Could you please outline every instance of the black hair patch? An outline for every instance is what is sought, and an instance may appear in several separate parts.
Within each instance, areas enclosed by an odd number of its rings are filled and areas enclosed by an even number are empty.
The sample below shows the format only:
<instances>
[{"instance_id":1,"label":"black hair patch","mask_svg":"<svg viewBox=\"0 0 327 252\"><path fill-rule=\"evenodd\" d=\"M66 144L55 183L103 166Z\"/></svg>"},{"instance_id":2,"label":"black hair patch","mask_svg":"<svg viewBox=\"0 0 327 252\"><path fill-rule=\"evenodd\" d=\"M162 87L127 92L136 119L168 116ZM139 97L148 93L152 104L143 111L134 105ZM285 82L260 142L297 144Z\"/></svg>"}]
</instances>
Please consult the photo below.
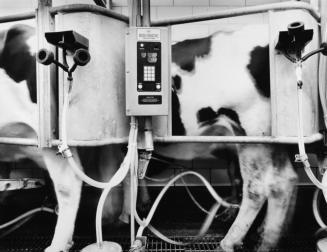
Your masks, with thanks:
<instances>
[{"instance_id":1,"label":"black hair patch","mask_svg":"<svg viewBox=\"0 0 327 252\"><path fill-rule=\"evenodd\" d=\"M171 78L173 78L173 83L174 87L178 92L181 88L181 84L182 85L181 81L182 81L180 76L179 75L175 75Z\"/></svg>"},{"instance_id":2,"label":"black hair patch","mask_svg":"<svg viewBox=\"0 0 327 252\"><path fill-rule=\"evenodd\" d=\"M197 113L197 119L198 123L207 123L213 121L217 118L217 113L210 107L204 107L206 108L201 108Z\"/></svg>"},{"instance_id":3,"label":"black hair patch","mask_svg":"<svg viewBox=\"0 0 327 252\"><path fill-rule=\"evenodd\" d=\"M249 71L255 82L256 87L259 93L265 97L270 97L270 76L269 55L269 47L268 45L264 47L258 46L257 46L251 51L250 56L250 61L247 67Z\"/></svg>"},{"instance_id":4,"label":"black hair patch","mask_svg":"<svg viewBox=\"0 0 327 252\"><path fill-rule=\"evenodd\" d=\"M182 69L186 71L191 72L194 70L196 57L203 57L209 54L210 53L211 43L211 36L207 37L198 39L193 39L185 40L181 42L177 43L172 46L172 61L178 65Z\"/></svg>"},{"instance_id":5,"label":"black hair patch","mask_svg":"<svg viewBox=\"0 0 327 252\"><path fill-rule=\"evenodd\" d=\"M235 134L235 135L240 136L244 136L246 135L246 131L245 130L242 126L238 115L237 112L231 109L222 107L217 112L217 116L224 115L228 117L230 119L237 124L237 126L232 124L233 125L231 125Z\"/></svg>"}]
</instances>

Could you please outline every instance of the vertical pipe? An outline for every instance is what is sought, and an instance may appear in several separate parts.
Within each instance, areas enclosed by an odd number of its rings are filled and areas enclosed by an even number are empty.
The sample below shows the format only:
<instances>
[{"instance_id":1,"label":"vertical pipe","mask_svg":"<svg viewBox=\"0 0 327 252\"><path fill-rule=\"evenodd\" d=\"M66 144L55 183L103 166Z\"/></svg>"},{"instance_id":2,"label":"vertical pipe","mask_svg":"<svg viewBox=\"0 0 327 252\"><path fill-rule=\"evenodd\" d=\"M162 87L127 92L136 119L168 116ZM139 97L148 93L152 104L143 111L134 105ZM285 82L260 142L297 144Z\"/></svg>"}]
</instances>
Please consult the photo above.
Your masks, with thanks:
<instances>
[{"instance_id":1,"label":"vertical pipe","mask_svg":"<svg viewBox=\"0 0 327 252\"><path fill-rule=\"evenodd\" d=\"M134 186L135 188L134 179L134 172L132 172L133 166L133 164L131 164L130 175L130 235L131 245L133 245L135 238L135 226L134 205L135 199ZM131 27L140 26L141 22L140 13L140 0L129 0L128 4L129 10L129 26ZM131 117L131 123L135 123L135 117Z\"/></svg>"},{"instance_id":2,"label":"vertical pipe","mask_svg":"<svg viewBox=\"0 0 327 252\"><path fill-rule=\"evenodd\" d=\"M320 54L319 57L320 57L319 66L319 93L322 106L323 113L324 119L323 117L325 129L326 127L327 129L327 91L326 87L327 81L327 57ZM321 22L320 33L322 42L327 42L327 1L325 0L321 0L319 6L320 4Z\"/></svg>"},{"instance_id":3,"label":"vertical pipe","mask_svg":"<svg viewBox=\"0 0 327 252\"><path fill-rule=\"evenodd\" d=\"M50 67L37 63L36 67L37 77L37 94L38 116L38 147L51 147L52 139L52 131L55 122L54 117L56 112L53 91L52 91L55 75L55 66ZM45 40L44 33L50 31L54 30L54 18L51 16L49 11L52 5L52 0L38 0L38 7L36 11L37 33L37 49L48 48L54 52L54 47L50 47Z\"/></svg>"}]
</instances>

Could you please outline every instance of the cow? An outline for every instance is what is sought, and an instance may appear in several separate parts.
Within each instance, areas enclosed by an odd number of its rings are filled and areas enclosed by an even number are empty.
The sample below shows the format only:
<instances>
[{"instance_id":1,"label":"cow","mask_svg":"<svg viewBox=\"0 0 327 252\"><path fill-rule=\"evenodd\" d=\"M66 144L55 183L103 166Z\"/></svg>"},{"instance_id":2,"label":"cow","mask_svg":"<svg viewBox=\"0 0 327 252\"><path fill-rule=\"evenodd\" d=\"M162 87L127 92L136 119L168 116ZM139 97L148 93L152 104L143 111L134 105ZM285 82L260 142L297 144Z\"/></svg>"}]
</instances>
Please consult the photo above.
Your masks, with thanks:
<instances>
[{"instance_id":1,"label":"cow","mask_svg":"<svg viewBox=\"0 0 327 252\"><path fill-rule=\"evenodd\" d=\"M35 47L36 43L35 36L35 29L29 25L21 24L17 24L7 30L0 33L0 103L2 110L0 120L0 137L37 138L37 131L36 74ZM62 157L57 155L57 150L54 148L46 148L42 149L32 146L25 146L0 144L0 161L10 162L17 161L27 158L35 162L37 166L48 170L50 176L53 182L57 198L59 210L58 218L53 239L51 245L45 250L50 252L67 251L71 247L75 220L81 193L82 181L77 177L69 166L67 161ZM92 167L95 178L103 181L107 181L117 169L123 159L123 151L115 146L106 146L90 149L90 148L78 150L75 148L71 148L75 159L82 169L81 162L85 168ZM103 215L111 224L119 215L123 206L123 200L118 191L113 190L112 197L109 197L107 202L110 207L107 207ZM106 168L100 168L97 175L94 171L97 167L102 167L106 165ZM110 159L113 155L115 159ZM8 176L8 174L3 174L3 176Z\"/></svg>"},{"instance_id":2,"label":"cow","mask_svg":"<svg viewBox=\"0 0 327 252\"><path fill-rule=\"evenodd\" d=\"M226 111L233 117L235 135L248 136L271 136L269 57L269 42L268 27L264 25L251 25L232 32L227 31L217 32L207 37L185 40L172 45L172 66L171 70L178 101L179 127L181 135L221 135L220 124L220 117L221 111ZM280 237L289 212L294 205L292 199L295 199L297 177L285 146L277 146L266 144L236 144L235 146L243 182L242 191L242 201L237 217L220 244L223 251L232 251L241 244L257 215L267 200L268 204L262 237L262 240L258 246L258 251L268 251L276 245ZM222 144L211 144L209 148L204 144L189 144L187 148L182 144L176 144L168 148L157 146L156 150L167 156L188 159L208 154L217 155Z\"/></svg>"}]
</instances>

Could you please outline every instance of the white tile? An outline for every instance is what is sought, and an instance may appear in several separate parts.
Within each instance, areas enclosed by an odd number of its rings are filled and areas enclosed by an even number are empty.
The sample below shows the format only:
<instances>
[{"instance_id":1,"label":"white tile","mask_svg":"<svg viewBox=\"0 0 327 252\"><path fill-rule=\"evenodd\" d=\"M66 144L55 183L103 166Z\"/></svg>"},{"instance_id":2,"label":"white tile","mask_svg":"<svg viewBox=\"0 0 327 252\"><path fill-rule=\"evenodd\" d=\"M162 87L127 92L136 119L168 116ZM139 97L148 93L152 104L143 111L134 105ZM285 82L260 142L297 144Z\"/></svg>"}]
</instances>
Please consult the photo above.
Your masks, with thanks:
<instances>
[{"instance_id":1,"label":"white tile","mask_svg":"<svg viewBox=\"0 0 327 252\"><path fill-rule=\"evenodd\" d=\"M210 6L231 6L235 7L236 6L240 7L245 6L245 0L210 0Z\"/></svg>"},{"instance_id":2,"label":"white tile","mask_svg":"<svg viewBox=\"0 0 327 252\"><path fill-rule=\"evenodd\" d=\"M128 0L112 0L113 7L114 6L128 6Z\"/></svg>"},{"instance_id":3,"label":"white tile","mask_svg":"<svg viewBox=\"0 0 327 252\"><path fill-rule=\"evenodd\" d=\"M254 5L260 5L264 4L277 3L281 1L279 0L263 0L265 1L261 0L246 0L246 4L247 6Z\"/></svg>"},{"instance_id":4,"label":"white tile","mask_svg":"<svg viewBox=\"0 0 327 252\"><path fill-rule=\"evenodd\" d=\"M120 14L122 14L122 8L124 7L119 7L115 6L111 9L114 11Z\"/></svg>"},{"instance_id":5,"label":"white tile","mask_svg":"<svg viewBox=\"0 0 327 252\"><path fill-rule=\"evenodd\" d=\"M208 25L190 24L186 24L182 25L177 25L172 27L172 41L181 41L187 39L203 37L205 37L209 35L209 32Z\"/></svg>"},{"instance_id":6,"label":"white tile","mask_svg":"<svg viewBox=\"0 0 327 252\"><path fill-rule=\"evenodd\" d=\"M209 0L174 0L174 5L177 6L209 6Z\"/></svg>"},{"instance_id":7,"label":"white tile","mask_svg":"<svg viewBox=\"0 0 327 252\"><path fill-rule=\"evenodd\" d=\"M174 2L173 0L152 0L150 1L151 5L152 6L173 6Z\"/></svg>"},{"instance_id":8,"label":"white tile","mask_svg":"<svg viewBox=\"0 0 327 252\"><path fill-rule=\"evenodd\" d=\"M192 15L192 7L157 7L157 18L159 19L163 19L177 17L188 16Z\"/></svg>"}]
</instances>

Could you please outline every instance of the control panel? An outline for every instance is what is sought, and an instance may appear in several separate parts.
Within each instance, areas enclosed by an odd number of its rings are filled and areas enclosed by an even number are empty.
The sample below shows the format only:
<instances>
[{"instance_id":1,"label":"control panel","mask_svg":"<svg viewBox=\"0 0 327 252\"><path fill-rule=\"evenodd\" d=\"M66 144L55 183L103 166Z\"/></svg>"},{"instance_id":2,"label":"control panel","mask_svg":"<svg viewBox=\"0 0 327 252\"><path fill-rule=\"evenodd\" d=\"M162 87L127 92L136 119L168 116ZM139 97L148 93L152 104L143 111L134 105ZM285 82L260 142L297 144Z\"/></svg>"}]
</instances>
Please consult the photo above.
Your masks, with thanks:
<instances>
[{"instance_id":1,"label":"control panel","mask_svg":"<svg viewBox=\"0 0 327 252\"><path fill-rule=\"evenodd\" d=\"M170 63L170 42L168 28L156 28L132 27L128 29L126 39L126 115L141 116L168 115L168 102L170 95L170 73L169 69Z\"/></svg>"}]
</instances>

